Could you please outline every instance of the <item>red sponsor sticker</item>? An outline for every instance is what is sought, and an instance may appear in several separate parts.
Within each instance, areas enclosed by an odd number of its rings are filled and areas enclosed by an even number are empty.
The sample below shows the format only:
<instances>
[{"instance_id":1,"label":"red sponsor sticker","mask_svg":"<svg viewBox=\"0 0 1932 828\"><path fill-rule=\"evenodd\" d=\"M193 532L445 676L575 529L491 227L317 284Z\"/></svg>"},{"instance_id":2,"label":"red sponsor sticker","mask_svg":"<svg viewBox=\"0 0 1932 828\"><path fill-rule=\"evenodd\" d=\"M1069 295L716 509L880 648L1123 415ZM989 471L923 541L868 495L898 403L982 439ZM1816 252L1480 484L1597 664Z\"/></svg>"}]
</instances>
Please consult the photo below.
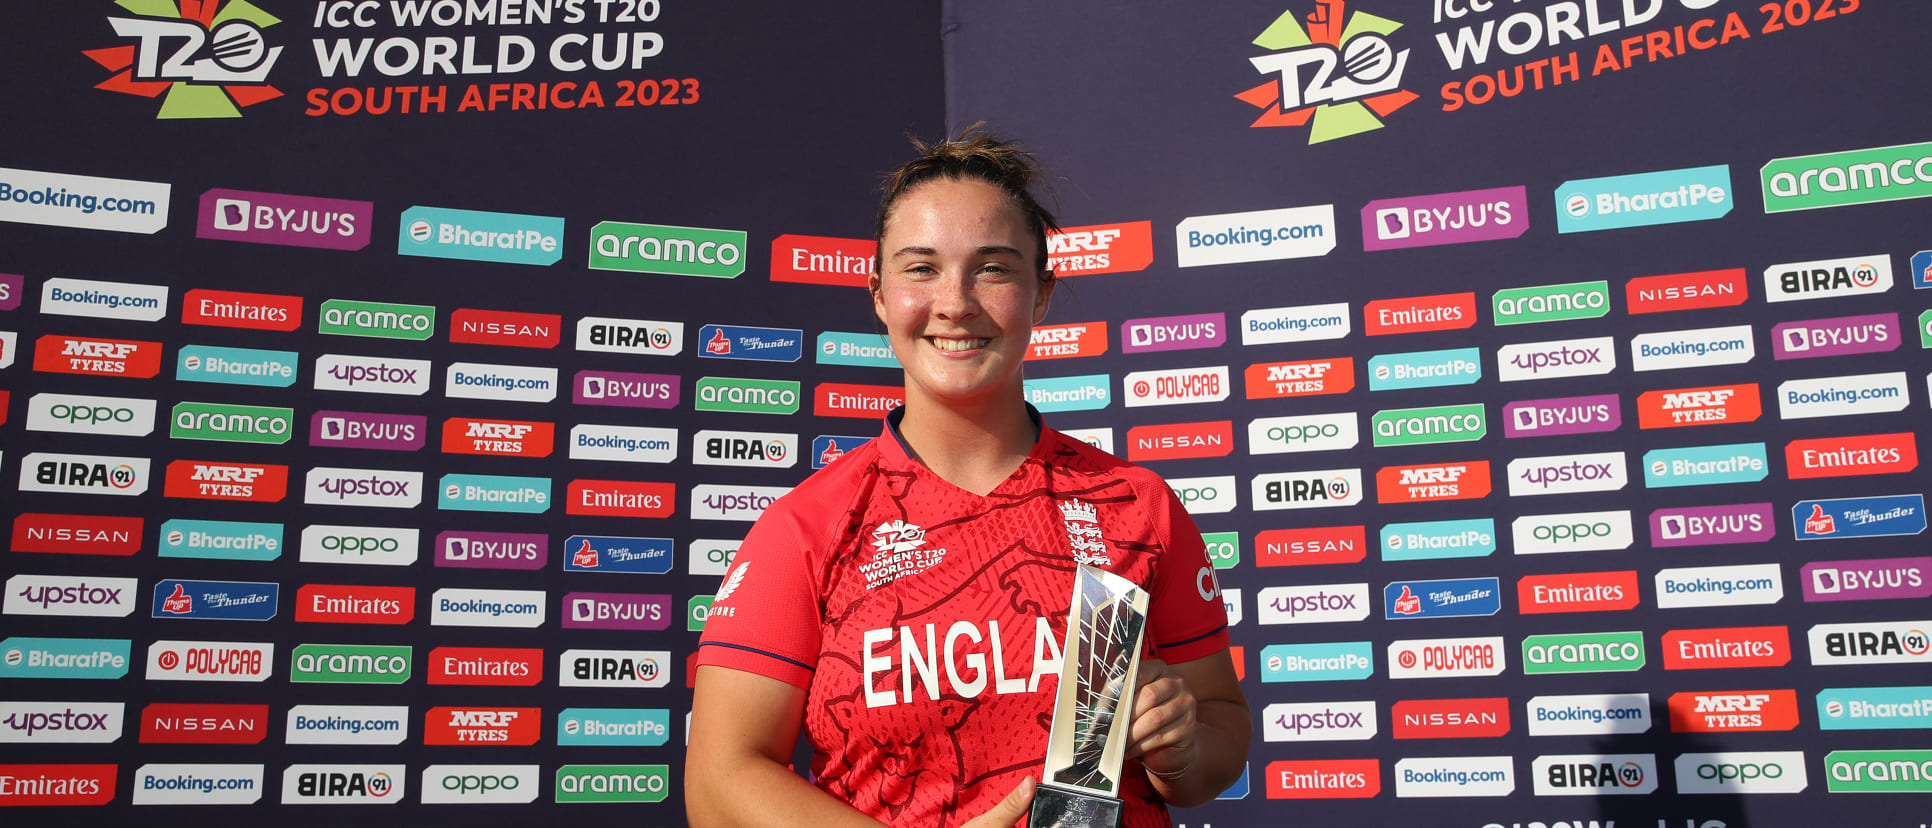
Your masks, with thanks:
<instances>
[{"instance_id":1,"label":"red sponsor sticker","mask_svg":"<svg viewBox=\"0 0 1932 828\"><path fill-rule=\"evenodd\" d=\"M11 549L17 552L25 552L127 556L135 554L139 550L144 529L144 517L128 517L40 513L22 513L15 518L12 529Z\"/></svg>"},{"instance_id":2,"label":"red sponsor sticker","mask_svg":"<svg viewBox=\"0 0 1932 828\"><path fill-rule=\"evenodd\" d=\"M5 390L0 390L0 425L5 425L8 419L8 414L10 407L10 392ZM4 350L5 346L0 343L0 350Z\"/></svg>"},{"instance_id":3,"label":"red sponsor sticker","mask_svg":"<svg viewBox=\"0 0 1932 828\"><path fill-rule=\"evenodd\" d=\"M1127 433L1129 459L1136 462L1142 461L1226 456L1232 451L1234 439L1232 421L1212 421L1132 427Z\"/></svg>"},{"instance_id":4,"label":"red sponsor sticker","mask_svg":"<svg viewBox=\"0 0 1932 828\"><path fill-rule=\"evenodd\" d=\"M1236 645L1228 647L1234 669L1237 675L1237 680L1241 681L1245 680L1245 647Z\"/></svg>"},{"instance_id":5,"label":"red sponsor sticker","mask_svg":"<svg viewBox=\"0 0 1932 828\"><path fill-rule=\"evenodd\" d=\"M461 308L452 311L449 334L450 342L547 349L558 346L562 319L560 315Z\"/></svg>"},{"instance_id":6,"label":"red sponsor sticker","mask_svg":"<svg viewBox=\"0 0 1932 828\"><path fill-rule=\"evenodd\" d=\"M181 322L185 324L293 332L302 325L303 297L295 296L203 289L191 289L184 296Z\"/></svg>"},{"instance_id":7,"label":"red sponsor sticker","mask_svg":"<svg viewBox=\"0 0 1932 828\"><path fill-rule=\"evenodd\" d=\"M1742 305L1748 298L1748 279L1743 268L1632 278L1626 285L1626 305L1630 314L1638 314Z\"/></svg>"},{"instance_id":8,"label":"red sponsor sticker","mask_svg":"<svg viewBox=\"0 0 1932 828\"><path fill-rule=\"evenodd\" d=\"M1357 525L1260 531L1255 538L1256 565L1261 567L1353 563L1364 561L1367 553L1365 526Z\"/></svg>"},{"instance_id":9,"label":"red sponsor sticker","mask_svg":"<svg viewBox=\"0 0 1932 828\"><path fill-rule=\"evenodd\" d=\"M1759 386L1755 383L1651 391L1641 394L1637 400L1640 428L1651 429L1749 422L1759 419L1762 413Z\"/></svg>"},{"instance_id":10,"label":"red sponsor sticker","mask_svg":"<svg viewBox=\"0 0 1932 828\"><path fill-rule=\"evenodd\" d=\"M871 240L784 234L773 239L771 250L771 281L858 287L866 287L874 265L877 243Z\"/></svg>"},{"instance_id":11,"label":"red sponsor sticker","mask_svg":"<svg viewBox=\"0 0 1932 828\"><path fill-rule=\"evenodd\" d=\"M1142 271L1151 264L1153 257L1153 240L1150 220L1118 223L1069 227L1048 235L1048 268L1058 277Z\"/></svg>"},{"instance_id":12,"label":"red sponsor sticker","mask_svg":"<svg viewBox=\"0 0 1932 828\"><path fill-rule=\"evenodd\" d=\"M1032 332L1027 360L1039 360L1096 356L1106 353L1109 348L1109 335L1107 325L1104 321L1035 327Z\"/></svg>"},{"instance_id":13,"label":"red sponsor sticker","mask_svg":"<svg viewBox=\"0 0 1932 828\"><path fill-rule=\"evenodd\" d=\"M1495 738L1507 734L1510 729L1509 699L1505 697L1397 701L1391 708L1391 728L1394 739L1473 738Z\"/></svg>"},{"instance_id":14,"label":"red sponsor sticker","mask_svg":"<svg viewBox=\"0 0 1932 828\"><path fill-rule=\"evenodd\" d=\"M1627 610L1636 606L1640 599L1637 572L1632 570L1525 576L1518 581L1519 613L1526 614L1611 611Z\"/></svg>"},{"instance_id":15,"label":"red sponsor sticker","mask_svg":"<svg viewBox=\"0 0 1932 828\"><path fill-rule=\"evenodd\" d=\"M1384 467L1377 471L1377 502L1387 504L1487 498L1491 491L1490 461L1466 461L1451 463Z\"/></svg>"},{"instance_id":16,"label":"red sponsor sticker","mask_svg":"<svg viewBox=\"0 0 1932 828\"><path fill-rule=\"evenodd\" d=\"M114 764L0 764L0 806L93 806L104 805L114 799L118 766Z\"/></svg>"},{"instance_id":17,"label":"red sponsor sticker","mask_svg":"<svg viewBox=\"0 0 1932 828\"><path fill-rule=\"evenodd\" d=\"M427 656L428 674L427 683L433 685L535 686L543 680L544 650L537 648L436 647Z\"/></svg>"},{"instance_id":18,"label":"red sponsor sticker","mask_svg":"<svg viewBox=\"0 0 1932 828\"><path fill-rule=\"evenodd\" d=\"M233 704L153 703L143 709L139 742L146 743L257 744L263 741L268 732L269 704Z\"/></svg>"},{"instance_id":19,"label":"red sponsor sticker","mask_svg":"<svg viewBox=\"0 0 1932 828\"><path fill-rule=\"evenodd\" d=\"M442 452L449 453L519 457L547 457L553 452L554 424L547 422L450 418L444 422L442 430Z\"/></svg>"},{"instance_id":20,"label":"red sponsor sticker","mask_svg":"<svg viewBox=\"0 0 1932 828\"><path fill-rule=\"evenodd\" d=\"M1787 444L1785 452L1788 477L1792 479L1899 473L1915 470L1918 462L1914 432L1893 433L1796 440Z\"/></svg>"},{"instance_id":21,"label":"red sponsor sticker","mask_svg":"<svg viewBox=\"0 0 1932 828\"><path fill-rule=\"evenodd\" d=\"M1669 697L1668 704L1672 732L1684 732L1791 731L1798 725L1799 715L1796 693L1791 689L1709 692L1678 692Z\"/></svg>"},{"instance_id":22,"label":"red sponsor sticker","mask_svg":"<svg viewBox=\"0 0 1932 828\"><path fill-rule=\"evenodd\" d=\"M1266 796L1270 799L1300 799L1371 798L1379 795L1381 789L1380 766L1378 759L1332 759L1328 760L1286 760L1270 762L1266 767Z\"/></svg>"},{"instance_id":23,"label":"red sponsor sticker","mask_svg":"<svg viewBox=\"0 0 1932 828\"><path fill-rule=\"evenodd\" d=\"M684 673L685 677L685 685L686 689L694 689L698 654L694 652L687 656Z\"/></svg>"},{"instance_id":24,"label":"red sponsor sticker","mask_svg":"<svg viewBox=\"0 0 1932 828\"><path fill-rule=\"evenodd\" d=\"M300 622L402 625L414 620L415 587L308 584L298 588L295 621Z\"/></svg>"},{"instance_id":25,"label":"red sponsor sticker","mask_svg":"<svg viewBox=\"0 0 1932 828\"><path fill-rule=\"evenodd\" d=\"M35 340L34 371L41 372L136 378L150 378L159 373L163 343L144 341L133 341L51 335L44 335Z\"/></svg>"},{"instance_id":26,"label":"red sponsor sticker","mask_svg":"<svg viewBox=\"0 0 1932 828\"><path fill-rule=\"evenodd\" d=\"M1783 666L1790 661L1791 653L1787 626L1763 626L1677 630L1666 631L1662 639L1666 670L1771 667Z\"/></svg>"},{"instance_id":27,"label":"red sponsor sticker","mask_svg":"<svg viewBox=\"0 0 1932 828\"><path fill-rule=\"evenodd\" d=\"M527 707L505 708L433 707L426 711L424 721L424 745L525 746L535 744L541 734L542 708Z\"/></svg>"},{"instance_id":28,"label":"red sponsor sticker","mask_svg":"<svg viewBox=\"0 0 1932 828\"><path fill-rule=\"evenodd\" d=\"M658 518L670 516L674 509L676 494L676 483L579 479L568 483L567 514Z\"/></svg>"},{"instance_id":29,"label":"red sponsor sticker","mask_svg":"<svg viewBox=\"0 0 1932 828\"><path fill-rule=\"evenodd\" d=\"M283 500L286 494L287 466L262 464L189 460L172 461L166 469L165 497L231 501L276 502Z\"/></svg>"},{"instance_id":30,"label":"red sponsor sticker","mask_svg":"<svg viewBox=\"0 0 1932 828\"><path fill-rule=\"evenodd\" d=\"M876 419L904 403L904 388L897 386L869 385L834 383L819 383L814 390L814 415L824 417L850 417Z\"/></svg>"},{"instance_id":31,"label":"red sponsor sticker","mask_svg":"<svg viewBox=\"0 0 1932 828\"><path fill-rule=\"evenodd\" d=\"M1335 358L1288 362L1250 364L1244 371L1246 399L1267 399L1347 393L1355 387L1355 380L1352 357Z\"/></svg>"},{"instance_id":32,"label":"red sponsor sticker","mask_svg":"<svg viewBox=\"0 0 1932 828\"><path fill-rule=\"evenodd\" d=\"M1373 336L1471 328L1475 325L1477 317L1475 293L1471 292L1369 301L1364 307L1364 335Z\"/></svg>"}]
</instances>

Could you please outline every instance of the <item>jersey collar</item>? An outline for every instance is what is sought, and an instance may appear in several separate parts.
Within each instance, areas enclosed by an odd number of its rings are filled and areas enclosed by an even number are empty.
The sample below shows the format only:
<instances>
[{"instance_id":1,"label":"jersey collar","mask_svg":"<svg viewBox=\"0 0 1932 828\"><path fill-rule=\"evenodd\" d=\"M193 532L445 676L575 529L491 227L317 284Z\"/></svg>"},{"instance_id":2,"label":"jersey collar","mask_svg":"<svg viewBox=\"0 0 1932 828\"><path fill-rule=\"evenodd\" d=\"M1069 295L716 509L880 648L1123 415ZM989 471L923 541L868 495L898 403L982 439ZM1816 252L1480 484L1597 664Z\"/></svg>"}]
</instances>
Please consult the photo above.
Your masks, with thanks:
<instances>
[{"instance_id":1,"label":"jersey collar","mask_svg":"<svg viewBox=\"0 0 1932 828\"><path fill-rule=\"evenodd\" d=\"M916 464L898 431L905 412L902 405L896 407L883 418L882 437L891 439L880 439L882 459L895 466ZM1036 430L1036 438L1027 459L1045 459L1048 431L1042 414L1029 402L1023 402L1028 416Z\"/></svg>"}]
</instances>

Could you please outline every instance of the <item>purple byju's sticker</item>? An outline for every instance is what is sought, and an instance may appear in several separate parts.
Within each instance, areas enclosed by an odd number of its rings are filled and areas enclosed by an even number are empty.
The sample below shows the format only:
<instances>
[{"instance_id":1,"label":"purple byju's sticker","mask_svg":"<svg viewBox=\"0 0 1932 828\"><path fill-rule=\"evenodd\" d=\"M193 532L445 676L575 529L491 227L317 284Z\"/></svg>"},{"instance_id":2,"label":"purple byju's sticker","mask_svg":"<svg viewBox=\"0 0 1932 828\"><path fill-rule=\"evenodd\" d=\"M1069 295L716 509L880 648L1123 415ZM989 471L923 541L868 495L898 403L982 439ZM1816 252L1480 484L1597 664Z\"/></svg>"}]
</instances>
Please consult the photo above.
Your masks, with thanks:
<instances>
[{"instance_id":1,"label":"purple byju's sticker","mask_svg":"<svg viewBox=\"0 0 1932 828\"><path fill-rule=\"evenodd\" d=\"M24 291L24 276L16 274L0 274L0 311L17 309L20 305Z\"/></svg>"},{"instance_id":2,"label":"purple byju's sticker","mask_svg":"<svg viewBox=\"0 0 1932 828\"><path fill-rule=\"evenodd\" d=\"M575 374L572 387L573 402L577 404L669 409L678 406L680 395L680 379L674 375L585 370Z\"/></svg>"},{"instance_id":3,"label":"purple byju's sticker","mask_svg":"<svg viewBox=\"0 0 1932 828\"><path fill-rule=\"evenodd\" d=\"M1808 602L1889 599L1920 599L1932 596L1932 557L1900 558L1833 561L1807 563L1801 570L1804 600Z\"/></svg>"},{"instance_id":4,"label":"purple byju's sticker","mask_svg":"<svg viewBox=\"0 0 1932 828\"><path fill-rule=\"evenodd\" d=\"M415 451L424 447L427 431L427 417L416 415L400 415L364 412L321 410L312 415L309 436L309 445L362 449Z\"/></svg>"},{"instance_id":5,"label":"purple byju's sticker","mask_svg":"<svg viewBox=\"0 0 1932 828\"><path fill-rule=\"evenodd\" d=\"M1505 438L1565 435L1614 431L1621 427L1621 410L1618 396L1614 394L1597 395L1509 402L1503 409Z\"/></svg>"},{"instance_id":6,"label":"purple byju's sticker","mask_svg":"<svg viewBox=\"0 0 1932 828\"><path fill-rule=\"evenodd\" d=\"M1886 352L1898 349L1903 341L1897 313L1888 313L1786 322L1775 325L1772 330L1774 358L1780 360Z\"/></svg>"},{"instance_id":7,"label":"purple byju's sticker","mask_svg":"<svg viewBox=\"0 0 1932 828\"><path fill-rule=\"evenodd\" d=\"M1515 238L1520 237L1529 227L1526 186L1510 187L1375 200L1363 207L1360 213L1365 251L1375 251Z\"/></svg>"},{"instance_id":8,"label":"purple byju's sticker","mask_svg":"<svg viewBox=\"0 0 1932 828\"><path fill-rule=\"evenodd\" d=\"M1127 320L1122 327L1122 353L1132 353L1196 349L1217 347L1225 343L1227 332L1225 313L1200 314Z\"/></svg>"},{"instance_id":9,"label":"purple byju's sticker","mask_svg":"<svg viewBox=\"0 0 1932 828\"><path fill-rule=\"evenodd\" d=\"M1651 543L1653 547L1716 545L1767 541L1775 537L1777 525L1771 502L1697 507L1674 507L1653 511L1650 516Z\"/></svg>"},{"instance_id":10,"label":"purple byju's sticker","mask_svg":"<svg viewBox=\"0 0 1932 828\"><path fill-rule=\"evenodd\" d=\"M547 565L549 537L543 534L488 532L452 530L437 534L433 565L440 567L529 570L541 570Z\"/></svg>"},{"instance_id":11,"label":"purple byju's sticker","mask_svg":"<svg viewBox=\"0 0 1932 828\"><path fill-rule=\"evenodd\" d=\"M342 250L361 250L369 244L373 217L373 202L237 190L211 189L200 196L196 236L200 238Z\"/></svg>"},{"instance_id":12,"label":"purple byju's sticker","mask_svg":"<svg viewBox=\"0 0 1932 828\"><path fill-rule=\"evenodd\" d=\"M673 616L671 595L573 592L564 595L562 627L582 629L663 630L670 626Z\"/></svg>"}]
</instances>

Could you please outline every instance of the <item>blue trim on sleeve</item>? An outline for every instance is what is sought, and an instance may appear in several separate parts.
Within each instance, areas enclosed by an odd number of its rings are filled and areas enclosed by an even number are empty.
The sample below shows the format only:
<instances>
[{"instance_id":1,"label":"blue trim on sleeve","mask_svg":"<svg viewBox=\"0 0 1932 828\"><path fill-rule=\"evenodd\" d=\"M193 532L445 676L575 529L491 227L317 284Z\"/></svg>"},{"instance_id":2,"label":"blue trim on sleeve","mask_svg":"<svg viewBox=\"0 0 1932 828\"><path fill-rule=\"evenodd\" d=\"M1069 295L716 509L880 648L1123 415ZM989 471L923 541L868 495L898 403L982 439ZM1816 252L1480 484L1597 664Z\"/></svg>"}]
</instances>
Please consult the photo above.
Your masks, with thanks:
<instances>
[{"instance_id":1,"label":"blue trim on sleeve","mask_svg":"<svg viewBox=\"0 0 1932 828\"><path fill-rule=\"evenodd\" d=\"M1228 629L1228 625L1224 624L1202 635L1177 642L1165 643L1156 642L1156 648L1166 649L1181 647L1190 644L1212 637Z\"/></svg>"},{"instance_id":2,"label":"blue trim on sleeve","mask_svg":"<svg viewBox=\"0 0 1932 828\"><path fill-rule=\"evenodd\" d=\"M743 645L721 642L701 642L699 646L717 646L741 650L765 656L798 666L808 671L814 671L813 667L790 658L766 651Z\"/></svg>"}]
</instances>

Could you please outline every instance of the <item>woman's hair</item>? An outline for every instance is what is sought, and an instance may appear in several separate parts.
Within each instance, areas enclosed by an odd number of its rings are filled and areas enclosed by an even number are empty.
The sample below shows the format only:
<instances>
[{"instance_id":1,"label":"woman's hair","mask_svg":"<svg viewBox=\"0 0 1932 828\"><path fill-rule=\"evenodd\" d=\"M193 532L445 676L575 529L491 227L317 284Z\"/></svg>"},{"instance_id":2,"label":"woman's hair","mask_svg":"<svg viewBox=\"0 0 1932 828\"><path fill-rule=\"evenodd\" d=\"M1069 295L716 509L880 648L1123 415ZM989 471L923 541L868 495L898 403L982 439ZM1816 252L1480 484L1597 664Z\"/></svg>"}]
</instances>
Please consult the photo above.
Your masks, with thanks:
<instances>
[{"instance_id":1,"label":"woman's hair","mask_svg":"<svg viewBox=\"0 0 1932 828\"><path fill-rule=\"evenodd\" d=\"M1056 219L1032 194L1031 187L1042 172L1034 158L1014 142L993 138L982 131L983 123L975 123L952 138L931 145L913 137L910 142L921 155L892 172L884 179L875 232L880 248L875 254L874 273L883 271L883 239L886 223L897 201L918 186L935 178L976 179L1000 188L1022 212L1037 243L1040 279L1045 282L1053 277L1047 266L1047 235L1060 229Z\"/></svg>"}]
</instances>

